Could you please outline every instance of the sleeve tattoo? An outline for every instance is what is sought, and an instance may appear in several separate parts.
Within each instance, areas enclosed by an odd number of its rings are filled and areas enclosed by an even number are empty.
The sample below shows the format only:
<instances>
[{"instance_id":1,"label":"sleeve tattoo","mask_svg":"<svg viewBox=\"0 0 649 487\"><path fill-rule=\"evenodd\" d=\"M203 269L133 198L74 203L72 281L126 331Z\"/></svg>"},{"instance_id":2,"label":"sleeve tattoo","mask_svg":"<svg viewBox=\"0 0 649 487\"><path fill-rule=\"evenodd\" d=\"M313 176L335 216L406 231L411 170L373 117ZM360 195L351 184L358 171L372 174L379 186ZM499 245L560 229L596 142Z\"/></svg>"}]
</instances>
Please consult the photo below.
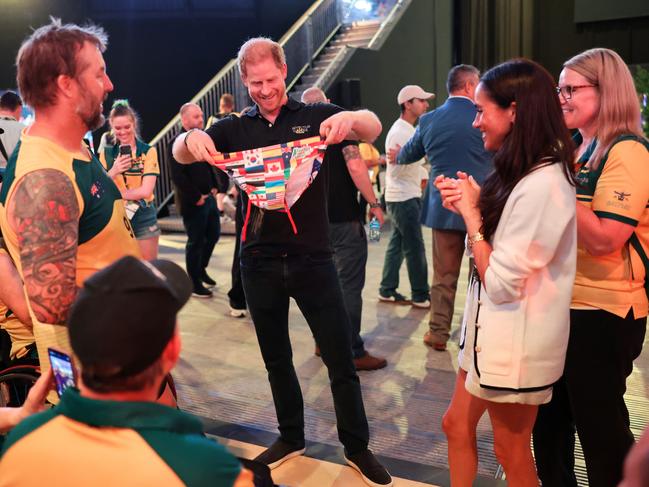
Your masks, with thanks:
<instances>
[{"instance_id":1,"label":"sleeve tattoo","mask_svg":"<svg viewBox=\"0 0 649 487\"><path fill-rule=\"evenodd\" d=\"M342 148L342 151L345 161L348 162L355 159L361 159L360 151L358 145L354 144L350 144Z\"/></svg>"},{"instance_id":2,"label":"sleeve tattoo","mask_svg":"<svg viewBox=\"0 0 649 487\"><path fill-rule=\"evenodd\" d=\"M52 169L45 169L29 173L18 184L13 197L13 225L18 238L20 256L26 293L32 310L35 316L41 323L62 324L66 322L69 309L76 295L76 256L78 244L78 230L79 208L74 189L68 177L60 171Z\"/></svg>"}]
</instances>

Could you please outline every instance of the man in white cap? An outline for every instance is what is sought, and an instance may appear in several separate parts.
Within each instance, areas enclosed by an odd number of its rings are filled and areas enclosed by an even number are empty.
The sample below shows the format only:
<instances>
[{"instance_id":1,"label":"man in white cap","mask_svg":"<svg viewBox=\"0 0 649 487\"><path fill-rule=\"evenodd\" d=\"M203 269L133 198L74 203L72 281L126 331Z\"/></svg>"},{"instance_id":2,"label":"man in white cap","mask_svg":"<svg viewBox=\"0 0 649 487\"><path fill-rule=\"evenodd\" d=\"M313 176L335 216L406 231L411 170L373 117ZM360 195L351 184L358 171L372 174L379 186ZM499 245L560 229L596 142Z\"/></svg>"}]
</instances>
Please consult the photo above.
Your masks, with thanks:
<instances>
[{"instance_id":1,"label":"man in white cap","mask_svg":"<svg viewBox=\"0 0 649 487\"><path fill-rule=\"evenodd\" d=\"M393 229L386 252L378 297L380 301L401 304L411 304L417 308L430 308L426 254L420 222L421 206L421 167L424 162L423 158L416 163L405 165L388 164L386 176L385 198ZM428 100L436 96L415 85L408 85L401 89L397 97L397 101L401 109L401 115L392 125L386 137L385 145L386 153L398 146L403 146L415 132L414 124L429 108ZM405 257L411 288L411 301L397 291L399 280L399 270Z\"/></svg>"}]
</instances>

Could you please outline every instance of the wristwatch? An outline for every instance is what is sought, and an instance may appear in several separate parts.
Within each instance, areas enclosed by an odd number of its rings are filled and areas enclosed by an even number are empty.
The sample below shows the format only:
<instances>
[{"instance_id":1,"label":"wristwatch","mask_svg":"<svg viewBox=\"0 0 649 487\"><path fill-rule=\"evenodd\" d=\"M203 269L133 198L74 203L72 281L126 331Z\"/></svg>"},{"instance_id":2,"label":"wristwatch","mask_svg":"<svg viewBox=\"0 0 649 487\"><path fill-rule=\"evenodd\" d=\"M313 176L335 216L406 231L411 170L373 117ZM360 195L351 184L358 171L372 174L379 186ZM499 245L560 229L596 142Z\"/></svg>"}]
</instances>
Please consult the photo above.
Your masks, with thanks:
<instances>
[{"instance_id":1,"label":"wristwatch","mask_svg":"<svg viewBox=\"0 0 649 487\"><path fill-rule=\"evenodd\" d=\"M380 208L381 206L382 205L378 202L373 202L375 203L370 203L369 205L371 209Z\"/></svg>"}]
</instances>

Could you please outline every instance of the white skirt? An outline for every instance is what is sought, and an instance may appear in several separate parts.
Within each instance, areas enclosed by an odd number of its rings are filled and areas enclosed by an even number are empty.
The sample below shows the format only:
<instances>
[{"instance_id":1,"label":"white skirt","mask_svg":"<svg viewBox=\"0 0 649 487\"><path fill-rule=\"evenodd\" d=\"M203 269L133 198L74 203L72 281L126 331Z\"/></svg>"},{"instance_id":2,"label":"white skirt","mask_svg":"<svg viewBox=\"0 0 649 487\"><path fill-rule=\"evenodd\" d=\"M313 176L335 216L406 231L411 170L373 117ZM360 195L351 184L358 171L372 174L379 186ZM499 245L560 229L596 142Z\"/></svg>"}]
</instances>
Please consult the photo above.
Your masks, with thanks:
<instances>
[{"instance_id":1,"label":"white skirt","mask_svg":"<svg viewBox=\"0 0 649 487\"><path fill-rule=\"evenodd\" d=\"M461 369L467 372L465 387L470 394L485 400L501 403L516 403L532 405L538 405L548 403L552 397L552 386L539 391L527 392L519 392L507 390L498 390L483 388L480 384L480 379L476 371L475 363L476 329L476 318L478 313L480 292L484 292L477 277L477 270L473 270L469 283L460 336L458 364Z\"/></svg>"}]
</instances>

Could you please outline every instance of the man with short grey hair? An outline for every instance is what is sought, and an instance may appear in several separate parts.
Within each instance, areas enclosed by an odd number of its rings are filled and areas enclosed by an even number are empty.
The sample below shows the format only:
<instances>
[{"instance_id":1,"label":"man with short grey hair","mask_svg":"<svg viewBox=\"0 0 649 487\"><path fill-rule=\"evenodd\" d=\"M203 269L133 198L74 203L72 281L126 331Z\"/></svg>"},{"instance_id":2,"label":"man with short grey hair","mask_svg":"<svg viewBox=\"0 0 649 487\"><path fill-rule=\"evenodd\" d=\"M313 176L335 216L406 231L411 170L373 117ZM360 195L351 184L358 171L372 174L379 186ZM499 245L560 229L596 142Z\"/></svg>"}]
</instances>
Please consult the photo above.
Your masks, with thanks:
<instances>
[{"instance_id":1,"label":"man with short grey hair","mask_svg":"<svg viewBox=\"0 0 649 487\"><path fill-rule=\"evenodd\" d=\"M346 309L350 319L354 364L357 370L374 370L384 368L387 364L386 359L372 355L365 350L364 343L360 335L362 310L362 292L365 283L367 258L368 254L366 233L362 220L362 210L358 200L359 191L370 204L370 211L382 226L384 218L382 209L374 193L365 162L361 157L357 143L350 143L344 147L338 145L332 146L329 164L329 195L328 199L329 237L334 253L334 261L342 289ZM325 94L320 88L310 87L302 93L301 101L306 104L317 103L330 103ZM319 348L315 352L319 356Z\"/></svg>"},{"instance_id":2,"label":"man with short grey hair","mask_svg":"<svg viewBox=\"0 0 649 487\"><path fill-rule=\"evenodd\" d=\"M389 156L399 166L412 163L426 155L431 165L431 172L428 185L427 197L422 206L421 223L432 228L433 279L431 289L431 308L429 329L424 336L424 343L438 351L445 351L450 332L457 284L464 248L466 230L461 217L443 208L439 192L433 184L436 176L442 174L454 177L458 170L472 175L480 184L492 167L490 155L484 150L480 132L472 126L476 111L473 99L476 87L479 81L479 71L471 65L457 65L450 70L446 84L449 97L443 105L421 117L419 125L411 139L399 150L398 146Z\"/></svg>"}]
</instances>

